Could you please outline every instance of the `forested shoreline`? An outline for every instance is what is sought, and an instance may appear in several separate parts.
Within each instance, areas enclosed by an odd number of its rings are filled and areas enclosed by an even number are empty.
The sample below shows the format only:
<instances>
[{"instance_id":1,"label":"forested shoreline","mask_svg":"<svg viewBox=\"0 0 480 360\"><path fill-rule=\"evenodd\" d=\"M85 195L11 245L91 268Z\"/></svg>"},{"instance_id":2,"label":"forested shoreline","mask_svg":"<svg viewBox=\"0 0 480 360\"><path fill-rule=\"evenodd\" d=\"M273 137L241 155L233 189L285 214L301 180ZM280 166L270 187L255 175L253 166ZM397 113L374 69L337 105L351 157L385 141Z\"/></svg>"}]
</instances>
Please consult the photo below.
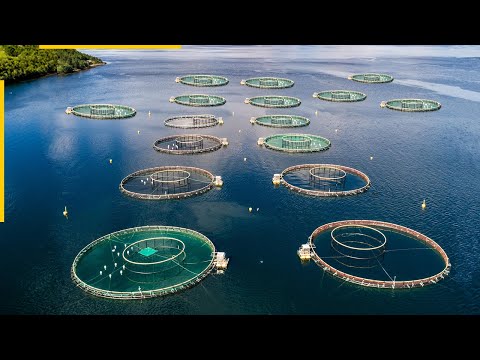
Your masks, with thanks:
<instances>
[{"instance_id":1,"label":"forested shoreline","mask_svg":"<svg viewBox=\"0 0 480 360\"><path fill-rule=\"evenodd\" d=\"M32 79L51 74L66 74L104 64L102 60L96 57L85 54L75 50L56 50L47 50L39 49L37 45L0 45L0 80L5 80L6 83L12 83L24 80Z\"/></svg>"}]
</instances>

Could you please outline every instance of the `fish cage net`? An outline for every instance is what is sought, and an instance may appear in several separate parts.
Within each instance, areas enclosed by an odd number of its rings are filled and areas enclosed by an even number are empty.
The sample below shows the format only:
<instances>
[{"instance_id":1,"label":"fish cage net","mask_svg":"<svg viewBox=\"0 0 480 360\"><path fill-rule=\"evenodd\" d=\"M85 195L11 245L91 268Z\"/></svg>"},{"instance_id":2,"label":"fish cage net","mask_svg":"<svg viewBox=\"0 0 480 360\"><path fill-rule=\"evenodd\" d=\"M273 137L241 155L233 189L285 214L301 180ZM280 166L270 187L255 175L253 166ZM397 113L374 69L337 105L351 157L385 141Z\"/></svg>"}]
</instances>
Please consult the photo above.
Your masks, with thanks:
<instances>
[{"instance_id":1,"label":"fish cage net","mask_svg":"<svg viewBox=\"0 0 480 360\"><path fill-rule=\"evenodd\" d=\"M199 128L210 127L215 126L219 124L219 118L217 118L213 115L186 115L182 116L178 116L169 118L164 121L164 124L169 127L189 129L187 128Z\"/></svg>"},{"instance_id":2,"label":"fish cage net","mask_svg":"<svg viewBox=\"0 0 480 360\"><path fill-rule=\"evenodd\" d=\"M355 102L362 101L366 99L366 94L360 92L347 90L331 90L327 91L324 91L313 94L313 97L323 100L335 102Z\"/></svg>"},{"instance_id":3,"label":"fish cage net","mask_svg":"<svg viewBox=\"0 0 480 360\"><path fill-rule=\"evenodd\" d=\"M393 100L385 101L381 103L381 107L386 107L390 109L399 111L408 112L420 112L435 111L441 109L441 104L438 102L433 100L419 99L395 99Z\"/></svg>"},{"instance_id":4,"label":"fish cage net","mask_svg":"<svg viewBox=\"0 0 480 360\"><path fill-rule=\"evenodd\" d=\"M136 114L136 110L133 108L128 106L108 104L85 104L72 107L71 112L75 115L99 120L118 119L126 118L134 116Z\"/></svg>"},{"instance_id":5,"label":"fish cage net","mask_svg":"<svg viewBox=\"0 0 480 360\"><path fill-rule=\"evenodd\" d=\"M76 285L85 291L93 295L108 298L127 300L132 299L139 299L172 294L186 289L197 284L208 275L214 266L215 247L211 241L202 234L189 229L169 226L144 226L119 231L103 236L84 247L75 258L71 270L71 276Z\"/></svg>"},{"instance_id":6,"label":"fish cage net","mask_svg":"<svg viewBox=\"0 0 480 360\"><path fill-rule=\"evenodd\" d=\"M369 73L365 73L367 74L356 74L349 77L349 79L353 80L358 82L375 84L392 82L394 80L392 76L385 74Z\"/></svg>"},{"instance_id":7,"label":"fish cage net","mask_svg":"<svg viewBox=\"0 0 480 360\"><path fill-rule=\"evenodd\" d=\"M180 77L176 77L176 82L181 83L186 85L202 87L208 87L223 86L228 84L229 80L225 77L213 75L205 75L199 74L197 75L187 75Z\"/></svg>"},{"instance_id":8,"label":"fish cage net","mask_svg":"<svg viewBox=\"0 0 480 360\"><path fill-rule=\"evenodd\" d=\"M289 152L310 152L323 151L329 148L331 144L329 140L325 138L319 136L307 134L279 134L275 135L272 135L264 139L264 145L268 148L275 150Z\"/></svg>"},{"instance_id":9,"label":"fish cage net","mask_svg":"<svg viewBox=\"0 0 480 360\"><path fill-rule=\"evenodd\" d=\"M222 139L209 135L188 134L186 135L175 135L166 137L156 140L153 146L156 151L173 154L196 154L210 152L220 149L223 145Z\"/></svg>"},{"instance_id":10,"label":"fish cage net","mask_svg":"<svg viewBox=\"0 0 480 360\"><path fill-rule=\"evenodd\" d=\"M241 81L241 85L246 85L250 87L266 89L280 89L289 88L294 85L294 81L289 79L273 77L257 77Z\"/></svg>"},{"instance_id":11,"label":"fish cage net","mask_svg":"<svg viewBox=\"0 0 480 360\"><path fill-rule=\"evenodd\" d=\"M245 103L260 107L271 108L286 108L297 107L301 105L301 100L297 98L286 96L282 96L269 95L265 96L258 96L250 98L245 99Z\"/></svg>"},{"instance_id":12,"label":"fish cage net","mask_svg":"<svg viewBox=\"0 0 480 360\"><path fill-rule=\"evenodd\" d=\"M186 95L182 95L170 98L170 102L174 102L178 104L189 106L200 107L214 106L218 106L222 105L226 103L226 99L220 96L213 95L197 94L190 94Z\"/></svg>"},{"instance_id":13,"label":"fish cage net","mask_svg":"<svg viewBox=\"0 0 480 360\"><path fill-rule=\"evenodd\" d=\"M300 116L294 115L267 115L253 118L254 123L265 126L282 128L297 127L306 126L311 122L308 118Z\"/></svg>"},{"instance_id":14,"label":"fish cage net","mask_svg":"<svg viewBox=\"0 0 480 360\"><path fill-rule=\"evenodd\" d=\"M160 167L140 170L129 175L123 179L119 186L120 191L126 195L139 199L155 200L174 199L180 199L205 193L214 186L215 176L209 172L200 168L177 166L164 166Z\"/></svg>"}]
</instances>

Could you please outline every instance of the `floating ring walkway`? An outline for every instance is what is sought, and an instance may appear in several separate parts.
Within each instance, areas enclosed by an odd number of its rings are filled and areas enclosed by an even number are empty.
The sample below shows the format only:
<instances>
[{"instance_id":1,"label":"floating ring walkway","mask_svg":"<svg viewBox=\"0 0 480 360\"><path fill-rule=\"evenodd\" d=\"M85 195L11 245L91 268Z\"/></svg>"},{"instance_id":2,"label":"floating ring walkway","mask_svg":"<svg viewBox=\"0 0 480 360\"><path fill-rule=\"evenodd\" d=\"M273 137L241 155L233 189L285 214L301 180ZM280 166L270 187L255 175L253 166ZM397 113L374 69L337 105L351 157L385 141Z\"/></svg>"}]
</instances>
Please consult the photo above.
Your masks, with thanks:
<instances>
[{"instance_id":1,"label":"floating ring walkway","mask_svg":"<svg viewBox=\"0 0 480 360\"><path fill-rule=\"evenodd\" d=\"M127 106L122 105L104 104L83 104L72 107L68 107L66 111L67 114L73 114L78 116L90 118L99 120L120 119L127 118L135 116L136 112L134 108Z\"/></svg>"},{"instance_id":2,"label":"floating ring walkway","mask_svg":"<svg viewBox=\"0 0 480 360\"><path fill-rule=\"evenodd\" d=\"M300 127L309 125L310 121L308 118L302 116L292 115L263 115L265 116L252 117L250 121L253 124L258 124L264 126L280 128L285 128Z\"/></svg>"},{"instance_id":3,"label":"floating ring walkway","mask_svg":"<svg viewBox=\"0 0 480 360\"><path fill-rule=\"evenodd\" d=\"M276 134L267 137L259 139L258 144L263 145L267 148L279 151L298 153L323 151L328 149L331 145L331 141L321 136L306 134Z\"/></svg>"},{"instance_id":4,"label":"floating ring walkway","mask_svg":"<svg viewBox=\"0 0 480 360\"><path fill-rule=\"evenodd\" d=\"M330 223L320 226L310 235L308 243L302 246L300 251L309 251L308 258L312 258L323 270L340 279L359 285L369 287L395 289L421 287L428 285L434 284L441 280L448 275L451 269L451 265L448 257L444 250L432 239L414 230L395 224L381 221L369 220L344 220ZM332 231L331 238L336 239L334 234L339 228L354 227L372 228L382 235L377 240L378 246L369 245L363 242L357 246L351 246L341 242L341 247L347 249L349 246L351 250L364 252L372 249L381 250L385 247L386 240L385 235L380 231L384 229L392 231L408 236L417 240L428 246L440 256L444 265L442 270L434 275L418 279L405 280L395 281L395 279L388 281L379 280L366 278L350 274L337 269L332 266L316 253L315 239L321 234L327 231Z\"/></svg>"},{"instance_id":5,"label":"floating ring walkway","mask_svg":"<svg viewBox=\"0 0 480 360\"><path fill-rule=\"evenodd\" d=\"M177 116L169 118L164 121L165 126L177 128L187 129L192 128L197 128L212 127L218 125L222 119L221 117L218 118L213 115L206 114L202 115L187 115Z\"/></svg>"},{"instance_id":6,"label":"floating ring walkway","mask_svg":"<svg viewBox=\"0 0 480 360\"><path fill-rule=\"evenodd\" d=\"M241 80L240 84L245 85L250 87L266 89L281 89L293 87L294 81L289 79L274 77L256 77L245 80Z\"/></svg>"},{"instance_id":7,"label":"floating ring walkway","mask_svg":"<svg viewBox=\"0 0 480 360\"><path fill-rule=\"evenodd\" d=\"M280 183L290 190L306 195L322 197L346 196L359 194L365 192L370 188L371 184L369 177L359 170L346 166L330 164L302 164L289 167L282 171L281 175L276 177ZM286 180L285 175L301 171L308 171L309 182L314 189L307 189L300 186L293 185ZM348 190L345 190L345 183L347 178L347 174L358 177L365 182L363 186ZM322 187L320 190L314 187Z\"/></svg>"},{"instance_id":8,"label":"floating ring walkway","mask_svg":"<svg viewBox=\"0 0 480 360\"><path fill-rule=\"evenodd\" d=\"M329 90L327 91L315 92L312 97L324 100L334 102L357 102L365 100L367 96L366 94L360 92L347 90Z\"/></svg>"},{"instance_id":9,"label":"floating ring walkway","mask_svg":"<svg viewBox=\"0 0 480 360\"><path fill-rule=\"evenodd\" d=\"M201 87L210 87L223 86L228 85L229 81L226 77L211 75L195 74L197 75L186 75L181 77L177 77L175 81L178 83L181 83L187 85Z\"/></svg>"},{"instance_id":10,"label":"floating ring walkway","mask_svg":"<svg viewBox=\"0 0 480 360\"><path fill-rule=\"evenodd\" d=\"M348 77L349 80L351 80L363 83L369 83L373 84L382 83L388 83L393 81L395 79L391 76L386 74L368 73L364 73L366 74L356 74Z\"/></svg>"},{"instance_id":11,"label":"floating ring walkway","mask_svg":"<svg viewBox=\"0 0 480 360\"><path fill-rule=\"evenodd\" d=\"M379 105L383 108L385 107L394 110L406 112L420 112L435 111L441 109L441 105L438 101L423 99L393 99L395 100L384 101Z\"/></svg>"},{"instance_id":12,"label":"floating ring walkway","mask_svg":"<svg viewBox=\"0 0 480 360\"><path fill-rule=\"evenodd\" d=\"M182 95L174 97L171 97L169 101L182 105L198 107L219 106L226 104L226 99L220 96L213 95L197 94L188 94L186 95Z\"/></svg>"},{"instance_id":13,"label":"floating ring walkway","mask_svg":"<svg viewBox=\"0 0 480 360\"><path fill-rule=\"evenodd\" d=\"M174 135L161 138L155 141L153 147L156 151L171 154L175 154L179 155L186 154L196 154L215 151L221 148L226 142L220 138L211 135L189 134L182 134L180 135Z\"/></svg>"},{"instance_id":14,"label":"floating ring walkway","mask_svg":"<svg viewBox=\"0 0 480 360\"><path fill-rule=\"evenodd\" d=\"M184 290L197 284L207 276L216 266L216 250L214 244L204 235L196 231L184 228L169 226L143 226L113 232L97 239L83 248L74 259L71 269L71 278L78 287L92 295L107 298L127 300L149 298L171 294Z\"/></svg>"},{"instance_id":15,"label":"floating ring walkway","mask_svg":"<svg viewBox=\"0 0 480 360\"><path fill-rule=\"evenodd\" d=\"M295 97L283 96L270 95L268 96L258 96L250 98L247 98L243 101L247 104L250 104L255 106L269 108L286 108L297 107L301 105L301 100Z\"/></svg>"}]
</instances>

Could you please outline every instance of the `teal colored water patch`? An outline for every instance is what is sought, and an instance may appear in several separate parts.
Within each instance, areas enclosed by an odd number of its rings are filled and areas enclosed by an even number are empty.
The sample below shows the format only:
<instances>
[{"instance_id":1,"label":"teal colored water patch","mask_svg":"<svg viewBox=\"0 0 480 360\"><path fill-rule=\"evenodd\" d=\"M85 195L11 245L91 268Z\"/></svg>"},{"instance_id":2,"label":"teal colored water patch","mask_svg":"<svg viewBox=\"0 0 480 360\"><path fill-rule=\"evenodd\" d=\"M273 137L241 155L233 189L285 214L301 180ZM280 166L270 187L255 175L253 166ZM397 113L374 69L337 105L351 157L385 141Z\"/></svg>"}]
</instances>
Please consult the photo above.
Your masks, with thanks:
<instances>
[{"instance_id":1,"label":"teal colored water patch","mask_svg":"<svg viewBox=\"0 0 480 360\"><path fill-rule=\"evenodd\" d=\"M138 252L142 255L146 257L148 257L156 253L158 251L154 249L149 247L147 247Z\"/></svg>"}]
</instances>

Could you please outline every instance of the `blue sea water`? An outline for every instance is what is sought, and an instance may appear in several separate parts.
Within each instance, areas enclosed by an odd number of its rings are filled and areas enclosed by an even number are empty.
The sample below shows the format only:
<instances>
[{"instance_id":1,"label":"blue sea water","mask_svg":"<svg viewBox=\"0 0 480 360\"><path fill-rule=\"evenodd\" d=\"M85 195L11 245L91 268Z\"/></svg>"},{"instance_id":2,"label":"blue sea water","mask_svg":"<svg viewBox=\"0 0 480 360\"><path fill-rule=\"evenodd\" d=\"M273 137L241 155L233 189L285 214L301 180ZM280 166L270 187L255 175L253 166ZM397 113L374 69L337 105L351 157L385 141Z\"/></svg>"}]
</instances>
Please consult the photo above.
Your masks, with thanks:
<instances>
[{"instance_id":1,"label":"blue sea water","mask_svg":"<svg viewBox=\"0 0 480 360\"><path fill-rule=\"evenodd\" d=\"M67 76L51 76L5 87L5 223L0 224L0 282L2 286L0 313L11 314L480 314L479 214L480 210L480 49L476 47L428 47L214 46L186 46L176 51L91 51L109 64ZM74 256L87 244L104 235L125 228L145 225L170 225L190 228L202 233L231 258L228 270L222 275L210 275L196 287L168 297L126 302L92 297L75 286L69 275ZM371 219L393 222L416 230L434 239L449 255L453 269L446 279L433 286L411 290L374 290L343 282L324 273L312 262L302 265L295 252L316 227L334 220ZM154 202L134 199L122 195L117 187L123 178L138 169L166 165L198 166L223 177L224 187L190 199ZM357 196L329 199L306 197L272 185L272 174L301 163L329 163L353 167L369 175L373 186L365 193ZM225 125L194 131L228 138L229 147L202 155L176 156L153 151L153 142L161 137L189 131L165 127L162 121L174 115L208 113L223 117ZM288 131L249 124L250 117L266 114L296 114L311 119L309 127L297 128L298 132L320 135L331 140L331 148L321 153L289 154L258 147L257 138ZM96 121L64 114L65 107L85 103L111 103L131 106L139 111L134 118L116 121ZM438 100L443 106L438 112L404 113L379 108L382 100L411 97ZM205 93L223 96L228 102L220 107L194 109L168 102L169 97L188 93ZM245 97L270 94L294 96L302 100L301 106L293 109L266 109L244 104ZM230 78L227 86L215 88L195 88L175 83L175 77L189 73L217 74ZM240 86L240 80L258 76L278 76L295 80L295 87L282 90L263 90ZM367 100L356 103L331 103L312 98L314 91L344 89L366 92ZM396 79L390 84L369 85L346 80L347 75L366 72L388 73ZM61 215L65 204L70 212L68 221ZM424 198L428 206L424 212L420 206ZM404 266L423 266L420 256L417 263Z\"/></svg>"}]
</instances>

